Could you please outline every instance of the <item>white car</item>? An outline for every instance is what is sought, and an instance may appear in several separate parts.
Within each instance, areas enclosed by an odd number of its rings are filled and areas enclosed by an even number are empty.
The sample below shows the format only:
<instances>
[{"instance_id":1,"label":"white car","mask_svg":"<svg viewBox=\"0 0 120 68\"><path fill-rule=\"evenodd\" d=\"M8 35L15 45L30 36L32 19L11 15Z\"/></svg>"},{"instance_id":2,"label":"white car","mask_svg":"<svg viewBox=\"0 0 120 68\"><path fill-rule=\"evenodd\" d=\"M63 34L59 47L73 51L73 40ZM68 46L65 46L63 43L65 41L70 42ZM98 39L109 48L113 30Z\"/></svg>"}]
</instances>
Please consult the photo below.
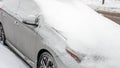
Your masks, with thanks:
<instances>
[{"instance_id":1,"label":"white car","mask_svg":"<svg viewBox=\"0 0 120 68\"><path fill-rule=\"evenodd\" d=\"M120 26L112 21L104 17L85 5L76 0L2 0L2 5L0 9L0 21L2 26L1 33L2 38L3 42L13 49L16 53L20 55L28 64L34 68L120 68L120 64L119 66L120 60Z\"/></svg>"}]
</instances>

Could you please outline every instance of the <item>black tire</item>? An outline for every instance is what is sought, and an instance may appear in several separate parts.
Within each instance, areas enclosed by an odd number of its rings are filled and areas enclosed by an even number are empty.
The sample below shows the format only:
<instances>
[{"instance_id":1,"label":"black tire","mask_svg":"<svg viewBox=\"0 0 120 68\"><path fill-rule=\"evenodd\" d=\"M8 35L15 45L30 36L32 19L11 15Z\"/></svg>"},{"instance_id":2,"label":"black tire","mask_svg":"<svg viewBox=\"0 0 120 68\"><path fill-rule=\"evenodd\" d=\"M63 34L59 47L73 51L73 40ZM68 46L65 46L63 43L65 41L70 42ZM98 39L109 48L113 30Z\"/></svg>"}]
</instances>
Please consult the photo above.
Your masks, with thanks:
<instances>
[{"instance_id":1,"label":"black tire","mask_svg":"<svg viewBox=\"0 0 120 68\"><path fill-rule=\"evenodd\" d=\"M4 30L2 24L0 22L0 41L5 45L6 45L5 40L6 40Z\"/></svg>"},{"instance_id":2,"label":"black tire","mask_svg":"<svg viewBox=\"0 0 120 68\"><path fill-rule=\"evenodd\" d=\"M37 68L57 68L57 65L53 57L50 53L46 52L43 52L40 56L38 60L38 64Z\"/></svg>"}]
</instances>

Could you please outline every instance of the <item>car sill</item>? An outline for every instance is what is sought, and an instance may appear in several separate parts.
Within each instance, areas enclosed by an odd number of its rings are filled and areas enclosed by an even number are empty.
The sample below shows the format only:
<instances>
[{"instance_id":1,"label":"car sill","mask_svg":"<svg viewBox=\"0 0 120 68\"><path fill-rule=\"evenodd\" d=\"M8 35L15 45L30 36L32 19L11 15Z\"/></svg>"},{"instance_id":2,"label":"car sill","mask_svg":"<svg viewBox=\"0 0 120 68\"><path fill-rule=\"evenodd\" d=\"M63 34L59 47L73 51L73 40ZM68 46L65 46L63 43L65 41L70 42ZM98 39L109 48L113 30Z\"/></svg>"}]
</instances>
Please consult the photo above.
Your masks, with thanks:
<instances>
[{"instance_id":1,"label":"car sill","mask_svg":"<svg viewBox=\"0 0 120 68\"><path fill-rule=\"evenodd\" d=\"M7 40L6 41L6 42L10 48L10 50L11 50L21 59L29 66L31 67L29 68L32 68L33 65L34 67L35 63L31 60L29 59L25 56L18 50Z\"/></svg>"}]
</instances>

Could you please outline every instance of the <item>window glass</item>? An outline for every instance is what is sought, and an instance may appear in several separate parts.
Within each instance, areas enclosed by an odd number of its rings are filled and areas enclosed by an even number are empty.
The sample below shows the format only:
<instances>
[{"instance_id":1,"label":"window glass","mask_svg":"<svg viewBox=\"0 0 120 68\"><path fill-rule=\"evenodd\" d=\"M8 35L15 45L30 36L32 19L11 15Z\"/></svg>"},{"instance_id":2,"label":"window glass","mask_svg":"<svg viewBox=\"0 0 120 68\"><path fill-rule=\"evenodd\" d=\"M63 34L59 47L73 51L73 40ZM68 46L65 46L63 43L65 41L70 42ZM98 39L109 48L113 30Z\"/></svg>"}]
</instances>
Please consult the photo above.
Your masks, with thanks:
<instances>
[{"instance_id":1,"label":"window glass","mask_svg":"<svg viewBox=\"0 0 120 68\"><path fill-rule=\"evenodd\" d=\"M35 15L39 13L39 9L37 5L34 1L35 0L4 0L5 7L9 8L7 9L21 16L22 17L28 17L30 15Z\"/></svg>"}]
</instances>

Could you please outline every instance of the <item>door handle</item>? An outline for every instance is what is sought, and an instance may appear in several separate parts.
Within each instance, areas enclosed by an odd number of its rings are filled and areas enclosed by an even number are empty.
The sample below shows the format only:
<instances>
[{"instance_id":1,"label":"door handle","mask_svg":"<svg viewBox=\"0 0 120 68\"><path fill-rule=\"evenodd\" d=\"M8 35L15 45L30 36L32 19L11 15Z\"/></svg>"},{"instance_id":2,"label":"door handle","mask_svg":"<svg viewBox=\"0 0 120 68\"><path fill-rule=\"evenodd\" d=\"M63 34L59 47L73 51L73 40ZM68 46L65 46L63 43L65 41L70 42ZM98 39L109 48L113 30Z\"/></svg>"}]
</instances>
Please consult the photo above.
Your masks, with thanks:
<instances>
[{"instance_id":1,"label":"door handle","mask_svg":"<svg viewBox=\"0 0 120 68\"><path fill-rule=\"evenodd\" d=\"M13 22L17 25L18 25L18 22L17 21Z\"/></svg>"},{"instance_id":2,"label":"door handle","mask_svg":"<svg viewBox=\"0 0 120 68\"><path fill-rule=\"evenodd\" d=\"M14 23L17 24L19 22L15 21Z\"/></svg>"}]
</instances>

